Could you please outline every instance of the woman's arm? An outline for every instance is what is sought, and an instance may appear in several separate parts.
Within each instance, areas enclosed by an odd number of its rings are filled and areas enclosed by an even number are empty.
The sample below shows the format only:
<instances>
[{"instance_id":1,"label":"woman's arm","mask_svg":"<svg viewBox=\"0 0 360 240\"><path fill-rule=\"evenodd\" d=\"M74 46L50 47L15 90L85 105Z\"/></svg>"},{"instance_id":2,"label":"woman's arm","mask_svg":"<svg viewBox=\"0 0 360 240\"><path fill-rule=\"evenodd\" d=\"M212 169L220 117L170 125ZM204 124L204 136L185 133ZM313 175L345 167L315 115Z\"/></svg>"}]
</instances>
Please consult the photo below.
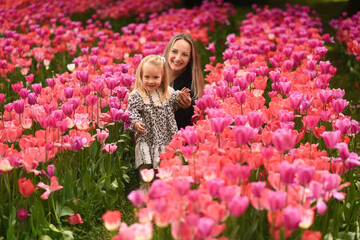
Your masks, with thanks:
<instances>
[{"instance_id":1,"label":"woman's arm","mask_svg":"<svg viewBox=\"0 0 360 240\"><path fill-rule=\"evenodd\" d=\"M180 93L178 99L178 103L181 108L186 109L190 107L191 105L191 103L190 90L186 88L183 88Z\"/></svg>"}]
</instances>

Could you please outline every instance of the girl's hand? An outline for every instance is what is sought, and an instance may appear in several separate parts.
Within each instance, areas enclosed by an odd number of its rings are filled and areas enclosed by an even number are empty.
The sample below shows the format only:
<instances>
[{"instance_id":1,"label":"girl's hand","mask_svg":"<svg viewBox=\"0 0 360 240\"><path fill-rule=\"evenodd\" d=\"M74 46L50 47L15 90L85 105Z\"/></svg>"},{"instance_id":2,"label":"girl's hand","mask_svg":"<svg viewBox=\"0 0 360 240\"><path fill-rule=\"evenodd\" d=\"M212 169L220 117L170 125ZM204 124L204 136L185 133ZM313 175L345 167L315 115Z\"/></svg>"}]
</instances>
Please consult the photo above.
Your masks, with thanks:
<instances>
[{"instance_id":1,"label":"girl's hand","mask_svg":"<svg viewBox=\"0 0 360 240\"><path fill-rule=\"evenodd\" d=\"M190 107L191 103L190 93L190 89L187 88L183 88L179 94L178 97L179 106L184 109L188 109L186 108Z\"/></svg>"},{"instance_id":2,"label":"girl's hand","mask_svg":"<svg viewBox=\"0 0 360 240\"><path fill-rule=\"evenodd\" d=\"M138 122L134 124L134 128L137 133L140 134L140 135L145 133L145 124L141 122Z\"/></svg>"}]
</instances>

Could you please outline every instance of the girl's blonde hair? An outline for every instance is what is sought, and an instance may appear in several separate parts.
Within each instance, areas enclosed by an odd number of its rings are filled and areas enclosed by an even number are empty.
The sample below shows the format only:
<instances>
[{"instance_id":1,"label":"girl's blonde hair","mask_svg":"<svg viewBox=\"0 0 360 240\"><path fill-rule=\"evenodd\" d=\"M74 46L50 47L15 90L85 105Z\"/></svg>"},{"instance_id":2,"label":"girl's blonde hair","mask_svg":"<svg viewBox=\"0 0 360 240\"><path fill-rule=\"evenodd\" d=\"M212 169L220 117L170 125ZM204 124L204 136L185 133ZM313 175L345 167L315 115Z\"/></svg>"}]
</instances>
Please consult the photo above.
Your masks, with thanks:
<instances>
[{"instance_id":1,"label":"girl's blonde hair","mask_svg":"<svg viewBox=\"0 0 360 240\"><path fill-rule=\"evenodd\" d=\"M189 34L185 33L178 33L170 40L164 52L164 56L167 61L167 68L171 69L169 64L168 61L168 57L173 46L175 42L182 39L189 43L191 47L191 55L190 60L188 64L191 64L192 78L192 80L191 89L194 94L193 98L198 98L202 97L203 93L204 85L204 79L201 66L197 47L194 40L193 39Z\"/></svg>"},{"instance_id":2,"label":"girl's blonde hair","mask_svg":"<svg viewBox=\"0 0 360 240\"><path fill-rule=\"evenodd\" d=\"M161 99L160 97L160 101L164 101L170 97L169 87L169 83L167 71L166 69L165 58L162 57L157 55L148 55L142 59L136 71L135 84L132 93L138 90L143 98L146 96L147 92L142 80L143 74L143 67L145 63L161 68L162 71L161 76L161 83L160 87L159 87L162 92L163 93Z\"/></svg>"}]
</instances>

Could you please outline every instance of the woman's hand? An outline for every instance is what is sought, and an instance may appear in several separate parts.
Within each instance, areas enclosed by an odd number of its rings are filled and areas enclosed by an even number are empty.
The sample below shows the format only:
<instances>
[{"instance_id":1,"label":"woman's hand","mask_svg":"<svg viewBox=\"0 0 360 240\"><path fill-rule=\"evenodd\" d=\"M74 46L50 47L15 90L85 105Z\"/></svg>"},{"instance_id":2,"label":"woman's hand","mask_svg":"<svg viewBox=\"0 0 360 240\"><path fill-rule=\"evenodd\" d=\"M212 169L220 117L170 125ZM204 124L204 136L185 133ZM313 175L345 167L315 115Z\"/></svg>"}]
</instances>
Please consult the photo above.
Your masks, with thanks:
<instances>
[{"instance_id":1,"label":"woman's hand","mask_svg":"<svg viewBox=\"0 0 360 240\"><path fill-rule=\"evenodd\" d=\"M145 133L145 124L141 122L138 122L134 124L134 128L137 133L141 135Z\"/></svg>"},{"instance_id":2,"label":"woman's hand","mask_svg":"<svg viewBox=\"0 0 360 240\"><path fill-rule=\"evenodd\" d=\"M190 89L186 88L183 88L179 94L178 97L179 106L184 109L187 109L191 104Z\"/></svg>"}]
</instances>

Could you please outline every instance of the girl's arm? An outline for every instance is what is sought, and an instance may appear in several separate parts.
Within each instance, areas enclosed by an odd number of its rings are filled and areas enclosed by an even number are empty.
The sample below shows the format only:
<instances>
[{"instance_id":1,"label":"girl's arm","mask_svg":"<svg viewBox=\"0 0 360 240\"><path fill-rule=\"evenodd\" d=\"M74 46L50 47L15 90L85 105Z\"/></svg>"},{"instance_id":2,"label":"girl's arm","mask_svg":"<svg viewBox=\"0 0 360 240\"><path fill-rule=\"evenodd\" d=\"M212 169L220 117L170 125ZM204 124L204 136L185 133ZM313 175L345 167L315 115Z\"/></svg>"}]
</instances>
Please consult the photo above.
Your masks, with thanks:
<instances>
[{"instance_id":1,"label":"girl's arm","mask_svg":"<svg viewBox=\"0 0 360 240\"><path fill-rule=\"evenodd\" d=\"M141 111L142 111L144 106L143 101L139 93L134 93L130 95L128 99L128 104L127 111L129 111L131 115L132 118L130 124L130 129L135 131L140 134L144 133L145 131L143 120L142 118Z\"/></svg>"}]
</instances>

